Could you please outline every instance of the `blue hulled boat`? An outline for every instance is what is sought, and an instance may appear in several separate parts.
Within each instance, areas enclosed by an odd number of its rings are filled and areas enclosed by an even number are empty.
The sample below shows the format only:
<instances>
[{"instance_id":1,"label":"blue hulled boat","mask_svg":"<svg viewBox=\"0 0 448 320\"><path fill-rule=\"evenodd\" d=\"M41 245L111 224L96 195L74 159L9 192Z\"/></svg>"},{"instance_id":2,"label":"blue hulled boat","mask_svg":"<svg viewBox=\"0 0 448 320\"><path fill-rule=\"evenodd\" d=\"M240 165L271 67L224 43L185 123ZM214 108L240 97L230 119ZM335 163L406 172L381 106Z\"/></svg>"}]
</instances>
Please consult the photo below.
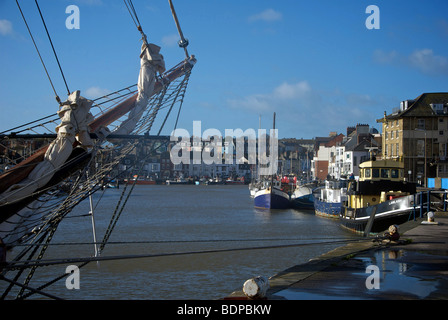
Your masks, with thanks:
<instances>
[{"instance_id":1,"label":"blue hulled boat","mask_svg":"<svg viewBox=\"0 0 448 320\"><path fill-rule=\"evenodd\" d=\"M320 189L320 195L319 193L315 196L314 203L315 214L319 216L330 218L334 218L338 219L341 212L343 202L347 200L347 180L327 180L325 183L325 187Z\"/></svg>"},{"instance_id":2,"label":"blue hulled boat","mask_svg":"<svg viewBox=\"0 0 448 320\"><path fill-rule=\"evenodd\" d=\"M274 185L276 183L266 182L264 186L259 190L255 193L254 200L254 205L256 208L269 209L287 209L291 207L290 202L290 196L287 192L283 191L280 185Z\"/></svg>"}]
</instances>

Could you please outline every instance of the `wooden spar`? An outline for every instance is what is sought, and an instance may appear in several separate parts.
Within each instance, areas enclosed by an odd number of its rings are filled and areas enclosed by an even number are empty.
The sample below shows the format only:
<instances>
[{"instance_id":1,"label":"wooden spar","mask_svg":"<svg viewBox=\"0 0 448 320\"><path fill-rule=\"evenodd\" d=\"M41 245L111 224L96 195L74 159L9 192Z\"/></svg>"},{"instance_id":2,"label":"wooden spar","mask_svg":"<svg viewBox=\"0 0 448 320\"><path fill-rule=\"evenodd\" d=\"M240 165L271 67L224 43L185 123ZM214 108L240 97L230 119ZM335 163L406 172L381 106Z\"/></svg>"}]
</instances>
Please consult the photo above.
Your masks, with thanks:
<instances>
[{"instance_id":1,"label":"wooden spar","mask_svg":"<svg viewBox=\"0 0 448 320\"><path fill-rule=\"evenodd\" d=\"M96 132L100 127L105 127L127 113L134 107L136 99L138 94L134 94L133 96L122 102L115 107L95 119L89 125L90 132Z\"/></svg>"},{"instance_id":2,"label":"wooden spar","mask_svg":"<svg viewBox=\"0 0 448 320\"><path fill-rule=\"evenodd\" d=\"M37 151L32 155L14 167L9 170L7 170L4 174L0 175L0 193L4 192L10 186L19 182L28 176L28 175L34 168L39 162L43 161L45 153L49 146L44 146Z\"/></svg>"},{"instance_id":3,"label":"wooden spar","mask_svg":"<svg viewBox=\"0 0 448 320\"><path fill-rule=\"evenodd\" d=\"M180 43L179 41L179 46L183 48L185 52L187 58L189 58L188 49L187 51L188 42L184 37L183 33L180 26L176 12L173 5L172 0L169 0L169 3L172 14L181 39Z\"/></svg>"},{"instance_id":4,"label":"wooden spar","mask_svg":"<svg viewBox=\"0 0 448 320\"><path fill-rule=\"evenodd\" d=\"M6 190L11 186L18 183L27 177L37 164L42 161L49 146L44 146L25 160L16 165L13 169L7 171L0 176L0 194ZM131 110L134 107L137 94L136 94L129 98L95 119L89 125L90 132L93 133L100 128L107 126L121 117ZM181 63L168 74L163 77L162 81L158 80L155 84L152 96L162 91L163 83L168 83L173 81L187 72L192 68L196 61L195 57L191 56L188 61Z\"/></svg>"}]
</instances>

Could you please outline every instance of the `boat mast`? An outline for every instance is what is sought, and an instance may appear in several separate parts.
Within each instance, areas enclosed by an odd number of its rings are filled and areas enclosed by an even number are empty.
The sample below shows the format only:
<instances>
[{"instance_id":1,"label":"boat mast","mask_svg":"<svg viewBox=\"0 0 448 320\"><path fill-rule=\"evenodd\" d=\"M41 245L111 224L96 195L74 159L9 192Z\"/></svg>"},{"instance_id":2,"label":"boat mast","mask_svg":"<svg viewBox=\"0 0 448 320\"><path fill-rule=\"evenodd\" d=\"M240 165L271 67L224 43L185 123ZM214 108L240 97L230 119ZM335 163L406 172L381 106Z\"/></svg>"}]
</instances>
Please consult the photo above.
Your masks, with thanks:
<instances>
[{"instance_id":1,"label":"boat mast","mask_svg":"<svg viewBox=\"0 0 448 320\"><path fill-rule=\"evenodd\" d=\"M275 128L276 114L274 111L273 118L273 131L272 133L274 136L272 140L273 142L275 138ZM272 194L272 189L274 185L273 183L274 177L274 173L275 172L271 171L271 192ZM273 162L272 164L273 159L272 159L271 154L273 151L272 149L273 147L270 142L270 152L271 163L270 164L272 170L273 166Z\"/></svg>"}]
</instances>

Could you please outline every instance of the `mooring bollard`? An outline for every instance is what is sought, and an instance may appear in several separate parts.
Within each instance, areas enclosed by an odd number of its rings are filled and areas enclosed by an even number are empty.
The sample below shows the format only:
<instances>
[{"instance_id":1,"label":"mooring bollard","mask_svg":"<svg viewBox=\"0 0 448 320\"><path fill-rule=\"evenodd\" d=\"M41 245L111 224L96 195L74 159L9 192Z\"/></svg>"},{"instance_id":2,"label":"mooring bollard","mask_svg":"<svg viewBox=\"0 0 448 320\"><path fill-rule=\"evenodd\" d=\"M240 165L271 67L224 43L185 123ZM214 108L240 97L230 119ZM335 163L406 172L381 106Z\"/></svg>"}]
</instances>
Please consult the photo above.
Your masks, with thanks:
<instances>
[{"instance_id":1,"label":"mooring bollard","mask_svg":"<svg viewBox=\"0 0 448 320\"><path fill-rule=\"evenodd\" d=\"M430 211L427 213L427 218L428 222L434 222L434 212Z\"/></svg>"},{"instance_id":2,"label":"mooring bollard","mask_svg":"<svg viewBox=\"0 0 448 320\"><path fill-rule=\"evenodd\" d=\"M421 225L422 224L436 224L437 226L438 222L435 222L435 213L433 211L429 211L428 213L427 211L427 221L422 221Z\"/></svg>"},{"instance_id":3,"label":"mooring bollard","mask_svg":"<svg viewBox=\"0 0 448 320\"><path fill-rule=\"evenodd\" d=\"M247 280L244 284L243 287L243 291L246 296L251 299L260 299L265 298L267 291L269 288L269 281L266 277L260 276Z\"/></svg>"}]
</instances>

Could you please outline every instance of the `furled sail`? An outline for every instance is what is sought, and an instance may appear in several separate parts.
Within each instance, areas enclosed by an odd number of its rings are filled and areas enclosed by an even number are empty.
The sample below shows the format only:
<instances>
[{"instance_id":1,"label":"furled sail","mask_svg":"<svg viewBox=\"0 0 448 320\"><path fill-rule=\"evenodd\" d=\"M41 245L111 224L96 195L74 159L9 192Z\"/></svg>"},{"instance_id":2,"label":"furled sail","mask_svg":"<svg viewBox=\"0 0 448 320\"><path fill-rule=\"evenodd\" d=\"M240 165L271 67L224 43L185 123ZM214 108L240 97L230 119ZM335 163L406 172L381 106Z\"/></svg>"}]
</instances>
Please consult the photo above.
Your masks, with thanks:
<instances>
[{"instance_id":1,"label":"furled sail","mask_svg":"<svg viewBox=\"0 0 448 320\"><path fill-rule=\"evenodd\" d=\"M113 133L116 134L127 134L131 133L142 116L147 106L149 100L153 93L156 81L157 71L161 74L165 71L165 64L163 56L160 53L160 47L154 44L147 44L146 42L142 44L141 53L141 67L138 82L138 94L136 99L134 108L129 112L128 117Z\"/></svg>"},{"instance_id":2,"label":"furled sail","mask_svg":"<svg viewBox=\"0 0 448 320\"><path fill-rule=\"evenodd\" d=\"M80 96L80 91L74 91L62 105L58 112L61 122L56 128L57 137L50 145L46 151L43 161L37 164L27 177L18 183L11 186L4 192L0 196L0 205L17 201L28 196L38 189L43 187L50 181L54 174L67 160L72 153L75 142L85 148L93 146L88 131L88 123L92 121L93 117L89 110L94 102Z\"/></svg>"}]
</instances>

